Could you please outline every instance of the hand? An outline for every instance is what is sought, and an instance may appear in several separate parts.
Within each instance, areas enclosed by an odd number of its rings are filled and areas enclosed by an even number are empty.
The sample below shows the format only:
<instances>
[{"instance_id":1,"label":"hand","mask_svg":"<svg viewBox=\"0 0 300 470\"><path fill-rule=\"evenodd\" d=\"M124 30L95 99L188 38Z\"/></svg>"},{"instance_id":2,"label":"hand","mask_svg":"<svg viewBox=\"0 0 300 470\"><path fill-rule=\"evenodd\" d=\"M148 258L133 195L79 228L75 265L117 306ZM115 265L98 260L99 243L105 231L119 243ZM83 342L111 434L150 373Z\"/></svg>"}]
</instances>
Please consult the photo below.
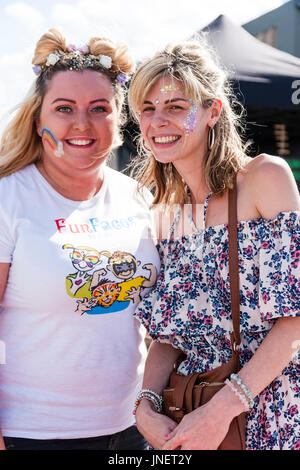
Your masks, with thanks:
<instances>
[{"instance_id":1,"label":"hand","mask_svg":"<svg viewBox=\"0 0 300 470\"><path fill-rule=\"evenodd\" d=\"M145 438L154 449L158 450L162 449L166 439L166 435L168 435L178 424L166 416L161 414L154 411L151 404L147 399L143 399L137 409L136 414L136 421L138 429L142 433Z\"/></svg>"},{"instance_id":2,"label":"hand","mask_svg":"<svg viewBox=\"0 0 300 470\"><path fill-rule=\"evenodd\" d=\"M218 412L216 413L210 402L185 415L184 417L177 427L170 433L165 444L162 448L162 450L173 450L177 449L186 450L216 450L227 434L231 420L222 413Z\"/></svg>"},{"instance_id":3,"label":"hand","mask_svg":"<svg viewBox=\"0 0 300 470\"><path fill-rule=\"evenodd\" d=\"M142 266L144 270L145 269L151 271L153 269L153 265L151 263L147 263L149 264L146 264Z\"/></svg>"},{"instance_id":4,"label":"hand","mask_svg":"<svg viewBox=\"0 0 300 470\"><path fill-rule=\"evenodd\" d=\"M133 304L138 304L141 300L141 295L140 297L141 292L141 288L139 285L137 288L133 287L128 291L125 292L128 294L128 295L124 297L124 300L128 300L128 299L133 301Z\"/></svg>"},{"instance_id":5,"label":"hand","mask_svg":"<svg viewBox=\"0 0 300 470\"><path fill-rule=\"evenodd\" d=\"M74 311L80 313L82 316L86 311L90 311L94 305L94 300L92 299L87 299L86 297L81 300L77 300L77 309Z\"/></svg>"}]
</instances>

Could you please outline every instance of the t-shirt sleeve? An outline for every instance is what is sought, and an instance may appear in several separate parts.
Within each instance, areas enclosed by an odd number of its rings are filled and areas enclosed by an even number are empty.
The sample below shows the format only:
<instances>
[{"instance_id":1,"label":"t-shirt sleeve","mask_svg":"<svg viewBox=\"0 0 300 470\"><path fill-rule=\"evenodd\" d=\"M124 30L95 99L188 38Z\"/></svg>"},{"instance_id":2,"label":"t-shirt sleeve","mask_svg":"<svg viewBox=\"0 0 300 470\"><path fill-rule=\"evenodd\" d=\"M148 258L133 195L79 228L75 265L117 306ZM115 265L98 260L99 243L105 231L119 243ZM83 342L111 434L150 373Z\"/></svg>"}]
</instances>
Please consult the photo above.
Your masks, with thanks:
<instances>
[{"instance_id":1,"label":"t-shirt sleeve","mask_svg":"<svg viewBox=\"0 0 300 470\"><path fill-rule=\"evenodd\" d=\"M14 249L14 242L10 227L9 222L6 215L5 215L3 206L1 204L0 209L0 263L11 263Z\"/></svg>"}]
</instances>

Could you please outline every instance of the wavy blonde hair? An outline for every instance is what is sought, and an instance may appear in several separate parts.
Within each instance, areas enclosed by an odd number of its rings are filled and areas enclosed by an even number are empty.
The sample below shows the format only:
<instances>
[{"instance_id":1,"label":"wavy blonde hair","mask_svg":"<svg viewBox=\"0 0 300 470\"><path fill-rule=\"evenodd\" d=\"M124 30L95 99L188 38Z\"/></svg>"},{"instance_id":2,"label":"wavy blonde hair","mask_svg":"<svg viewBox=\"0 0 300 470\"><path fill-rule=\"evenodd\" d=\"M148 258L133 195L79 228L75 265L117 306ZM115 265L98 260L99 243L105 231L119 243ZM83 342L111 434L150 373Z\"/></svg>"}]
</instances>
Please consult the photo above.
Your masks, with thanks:
<instances>
[{"instance_id":1,"label":"wavy blonde hair","mask_svg":"<svg viewBox=\"0 0 300 470\"><path fill-rule=\"evenodd\" d=\"M44 96L51 80L57 72L69 70L70 64L62 58L54 66L47 68L38 76L24 101L15 108L13 117L4 130L0 145L0 177L6 176L24 167L41 159L43 149L41 139L36 130L36 121L39 117ZM90 54L95 55L103 54L112 58L112 66L108 71L99 65L99 69L91 68L107 76L110 80L114 88L119 120L112 148L119 146L122 142L119 130L124 123L126 118L123 108L126 93L116 79L117 73L122 72L127 75L134 71L134 63L126 45L114 42L107 38L93 37L88 43ZM32 64L38 66L44 65L49 54L57 52L68 53L66 40L58 30L51 29L43 35L37 43Z\"/></svg>"},{"instance_id":2,"label":"wavy blonde hair","mask_svg":"<svg viewBox=\"0 0 300 470\"><path fill-rule=\"evenodd\" d=\"M237 104L228 84L226 73L219 64L213 50L208 45L204 37L200 37L178 44L170 44L140 65L131 82L128 97L130 109L134 119L139 123L139 113L148 92L158 79L167 77L182 83L186 97L208 109L216 98L222 101L222 109L220 117L214 128L215 134L215 141L211 150L207 153L204 170L205 179L211 191L217 195L222 195L227 187L231 187L234 176L245 164L247 146L243 142L241 136L243 130L241 118L243 114L243 109L240 105L240 113L232 107ZM154 192L154 199L153 204L180 204L188 202L188 196L184 182L172 163L164 164L156 161L153 154L145 148L141 134L138 143L139 155L132 165L132 174L139 180L139 187L145 186Z\"/></svg>"}]
</instances>

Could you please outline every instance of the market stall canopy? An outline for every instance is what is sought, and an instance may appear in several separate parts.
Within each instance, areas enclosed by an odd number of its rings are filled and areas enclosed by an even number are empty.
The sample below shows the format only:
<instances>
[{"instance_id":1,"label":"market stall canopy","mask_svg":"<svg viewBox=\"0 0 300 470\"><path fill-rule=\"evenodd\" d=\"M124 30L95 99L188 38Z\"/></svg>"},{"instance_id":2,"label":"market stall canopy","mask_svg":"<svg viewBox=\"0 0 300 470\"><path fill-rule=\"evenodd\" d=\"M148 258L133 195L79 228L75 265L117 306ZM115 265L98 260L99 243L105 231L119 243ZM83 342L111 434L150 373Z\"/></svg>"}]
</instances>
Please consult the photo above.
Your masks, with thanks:
<instances>
[{"instance_id":1,"label":"market stall canopy","mask_svg":"<svg viewBox=\"0 0 300 470\"><path fill-rule=\"evenodd\" d=\"M300 59L270 46L255 38L243 28L235 24L224 15L220 16L200 31L207 33L208 42L212 44L219 56L221 62L229 72L229 77L233 80L237 94L243 101L246 106L279 108L287 110L300 111L300 90L300 75ZM243 93L241 97L239 91Z\"/></svg>"}]
</instances>

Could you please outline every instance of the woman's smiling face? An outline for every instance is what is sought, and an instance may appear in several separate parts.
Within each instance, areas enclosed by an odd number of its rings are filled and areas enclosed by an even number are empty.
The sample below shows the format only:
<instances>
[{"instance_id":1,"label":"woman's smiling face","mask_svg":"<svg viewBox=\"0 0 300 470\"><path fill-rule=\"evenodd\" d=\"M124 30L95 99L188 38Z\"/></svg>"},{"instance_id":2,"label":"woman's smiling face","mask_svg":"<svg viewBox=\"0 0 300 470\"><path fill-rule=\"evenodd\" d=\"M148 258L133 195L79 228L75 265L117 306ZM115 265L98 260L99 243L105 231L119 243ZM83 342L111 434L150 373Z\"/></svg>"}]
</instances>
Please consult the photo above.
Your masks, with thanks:
<instances>
[{"instance_id":1,"label":"woman's smiling face","mask_svg":"<svg viewBox=\"0 0 300 470\"><path fill-rule=\"evenodd\" d=\"M55 154L53 146L49 145L49 140L43 139L44 148L43 159L45 163L59 167L64 171L67 167L71 170L78 171L98 168L110 152L118 119L118 113L113 88L109 79L102 74L94 71L85 70L81 72L71 71L58 72L52 79L43 100L41 111L37 124L38 133L42 136L42 128L46 129L60 144L62 152L59 159Z\"/></svg>"},{"instance_id":2,"label":"woman's smiling face","mask_svg":"<svg viewBox=\"0 0 300 470\"><path fill-rule=\"evenodd\" d=\"M159 162L164 163L172 162L174 163L193 158L199 158L199 152L207 152L207 145L208 123L211 117L210 108L205 108L189 99L185 96L182 84L177 80L171 80L171 78L159 78L150 89L145 98L140 111L140 128L147 147Z\"/></svg>"}]
</instances>

